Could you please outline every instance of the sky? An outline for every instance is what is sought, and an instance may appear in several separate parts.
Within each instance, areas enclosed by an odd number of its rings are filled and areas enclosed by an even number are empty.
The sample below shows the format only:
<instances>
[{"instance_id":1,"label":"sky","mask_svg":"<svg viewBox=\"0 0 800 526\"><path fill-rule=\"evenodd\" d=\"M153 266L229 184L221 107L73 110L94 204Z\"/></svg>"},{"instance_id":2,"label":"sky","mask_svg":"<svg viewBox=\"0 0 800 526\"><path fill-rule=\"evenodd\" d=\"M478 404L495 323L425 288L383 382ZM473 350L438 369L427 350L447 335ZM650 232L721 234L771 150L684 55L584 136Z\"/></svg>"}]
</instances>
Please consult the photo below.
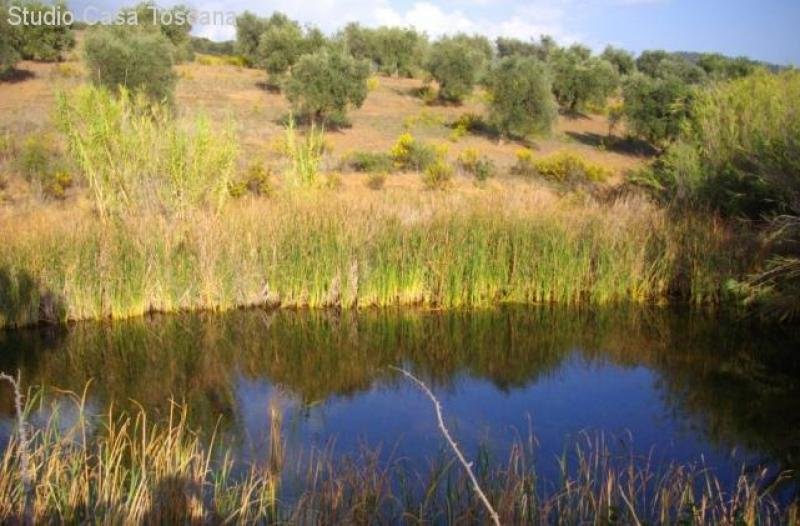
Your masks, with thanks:
<instances>
[{"instance_id":1,"label":"sky","mask_svg":"<svg viewBox=\"0 0 800 526\"><path fill-rule=\"evenodd\" d=\"M637 53L645 49L665 49L675 51L715 51L734 56L743 55L777 64L800 65L800 0L453 0L184 0L183 2L200 11L237 12L248 10L265 16L278 9L305 24L314 24L330 34L352 20L369 26L386 25L414 26L433 37L454 32L482 33L493 38L502 35L528 40L547 33L563 44L581 42L599 51L608 43ZM137 2L132 0L71 0L70 7L78 17L88 4L109 12ZM234 39L235 27L223 25L195 26L194 34L217 40ZM160 0L159 5L168 6L176 2Z\"/></svg>"}]
</instances>

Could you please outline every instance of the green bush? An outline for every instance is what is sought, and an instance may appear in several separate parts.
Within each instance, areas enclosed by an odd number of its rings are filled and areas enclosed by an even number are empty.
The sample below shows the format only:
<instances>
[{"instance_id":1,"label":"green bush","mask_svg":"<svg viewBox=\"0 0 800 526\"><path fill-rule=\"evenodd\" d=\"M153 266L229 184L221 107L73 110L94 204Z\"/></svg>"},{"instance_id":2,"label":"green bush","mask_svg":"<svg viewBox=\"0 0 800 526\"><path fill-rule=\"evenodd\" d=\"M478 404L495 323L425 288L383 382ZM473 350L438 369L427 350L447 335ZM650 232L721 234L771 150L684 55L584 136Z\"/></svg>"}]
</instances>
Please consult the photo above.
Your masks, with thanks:
<instances>
[{"instance_id":1,"label":"green bush","mask_svg":"<svg viewBox=\"0 0 800 526\"><path fill-rule=\"evenodd\" d=\"M167 106L150 100L143 93L133 96L123 89L117 98L103 87L82 86L73 93L58 95L57 124L66 137L73 162L81 171L88 185L100 217L142 212L182 216L192 208L209 207L219 211L228 196L237 153L237 142L230 127L215 131L218 127L202 116L196 118L190 127L177 122Z\"/></svg>"},{"instance_id":2,"label":"green bush","mask_svg":"<svg viewBox=\"0 0 800 526\"><path fill-rule=\"evenodd\" d=\"M591 103L604 105L606 100L616 89L619 83L618 73L613 65L605 60L592 56L589 50L580 46L573 46L566 49L557 49L550 58L550 65L553 71L553 91L560 105L570 111L576 111L584 108Z\"/></svg>"},{"instance_id":3,"label":"green bush","mask_svg":"<svg viewBox=\"0 0 800 526\"><path fill-rule=\"evenodd\" d=\"M691 105L690 118L679 138L640 180L657 190L657 194L667 200L714 209L727 215L743 215L754 218L777 213L800 214L800 73L791 71L776 75L763 73L724 83L719 83L697 91Z\"/></svg>"},{"instance_id":4,"label":"green bush","mask_svg":"<svg viewBox=\"0 0 800 526\"><path fill-rule=\"evenodd\" d=\"M259 55L258 50L261 37L268 27L269 21L254 14L247 11L236 17L236 32L235 53L243 57L250 66L258 65L259 60Z\"/></svg>"},{"instance_id":5,"label":"green bush","mask_svg":"<svg viewBox=\"0 0 800 526\"><path fill-rule=\"evenodd\" d=\"M73 177L61 153L55 146L52 138L41 135L30 135L22 145L15 160L16 170L38 192L43 196L48 198L61 199L65 197L66 190L73 186Z\"/></svg>"},{"instance_id":6,"label":"green bush","mask_svg":"<svg viewBox=\"0 0 800 526\"><path fill-rule=\"evenodd\" d=\"M517 56L510 56L501 60L489 73L487 87L491 95L489 119L493 126L503 135L524 137L532 133L549 133L557 114L557 107L553 97L550 76L545 65L534 58Z\"/></svg>"},{"instance_id":7,"label":"green bush","mask_svg":"<svg viewBox=\"0 0 800 526\"><path fill-rule=\"evenodd\" d=\"M20 40L19 27L11 25L8 19L8 4L7 0L0 0L0 80L10 73L16 63L20 59L19 48Z\"/></svg>"},{"instance_id":8,"label":"green bush","mask_svg":"<svg viewBox=\"0 0 800 526\"><path fill-rule=\"evenodd\" d=\"M655 146L664 146L680 134L682 124L687 117L690 100L693 90L689 85L676 78L654 79L638 73L627 79L623 87L624 106L623 112L630 134L646 139Z\"/></svg>"},{"instance_id":9,"label":"green bush","mask_svg":"<svg viewBox=\"0 0 800 526\"><path fill-rule=\"evenodd\" d=\"M58 25L40 24L24 24L17 27L19 42L18 50L23 59L52 62L60 60L65 52L74 47L75 43L74 33L70 27L62 24ZM22 6L32 13L37 13L30 16L38 17L42 13L55 9L60 9L63 13L67 8L64 2L56 2L52 4L48 4L34 0L27 0L16 4Z\"/></svg>"},{"instance_id":10,"label":"green bush","mask_svg":"<svg viewBox=\"0 0 800 526\"><path fill-rule=\"evenodd\" d=\"M421 171L426 169L436 161L437 155L436 148L430 145L416 139L409 133L405 133L400 136L391 150L390 153L396 167L403 170L412 170Z\"/></svg>"},{"instance_id":11,"label":"green bush","mask_svg":"<svg viewBox=\"0 0 800 526\"><path fill-rule=\"evenodd\" d=\"M93 82L115 91L122 87L134 92L141 91L153 100L162 101L172 101L176 77L173 68L173 46L167 38L159 32L145 32L125 25L115 27L99 27L90 31L86 38L84 46L85 59Z\"/></svg>"},{"instance_id":12,"label":"green bush","mask_svg":"<svg viewBox=\"0 0 800 526\"><path fill-rule=\"evenodd\" d=\"M496 169L492 160L485 156L481 156L478 151L472 148L468 148L461 153L458 158L458 164L461 169L475 177L478 182L484 182L495 175Z\"/></svg>"},{"instance_id":13,"label":"green bush","mask_svg":"<svg viewBox=\"0 0 800 526\"><path fill-rule=\"evenodd\" d=\"M393 165L393 159L389 154L381 152L372 152L361 151L354 152L348 156L347 163L355 172L379 173L392 171Z\"/></svg>"},{"instance_id":14,"label":"green bush","mask_svg":"<svg viewBox=\"0 0 800 526\"><path fill-rule=\"evenodd\" d=\"M369 65L363 61L358 61L347 55L337 52L321 51L314 54L303 56L294 67L286 86L286 95L296 112L301 115L326 121L332 118L341 121L345 119L347 110L352 107L357 108L363 104L368 94L367 81L369 74Z\"/></svg>"},{"instance_id":15,"label":"green bush","mask_svg":"<svg viewBox=\"0 0 800 526\"><path fill-rule=\"evenodd\" d=\"M471 93L478 79L483 59L480 53L466 41L457 37L443 37L432 45L427 63L427 69L431 75L439 84L439 97L443 100L451 102L460 102Z\"/></svg>"},{"instance_id":16,"label":"green bush","mask_svg":"<svg viewBox=\"0 0 800 526\"><path fill-rule=\"evenodd\" d=\"M427 189L445 189L451 184L453 176L453 168L444 159L439 158L425 169L422 176L423 183Z\"/></svg>"}]
</instances>

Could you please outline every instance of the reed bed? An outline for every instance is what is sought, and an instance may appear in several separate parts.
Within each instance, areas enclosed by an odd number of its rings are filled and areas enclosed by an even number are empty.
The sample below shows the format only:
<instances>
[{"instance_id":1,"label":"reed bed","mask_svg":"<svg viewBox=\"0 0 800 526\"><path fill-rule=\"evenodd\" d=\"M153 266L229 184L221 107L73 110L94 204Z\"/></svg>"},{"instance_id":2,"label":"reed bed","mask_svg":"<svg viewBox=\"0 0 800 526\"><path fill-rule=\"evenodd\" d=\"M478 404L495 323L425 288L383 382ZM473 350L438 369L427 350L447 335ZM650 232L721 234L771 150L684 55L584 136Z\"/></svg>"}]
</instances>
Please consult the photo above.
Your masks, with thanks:
<instances>
[{"instance_id":1,"label":"reed bed","mask_svg":"<svg viewBox=\"0 0 800 526\"><path fill-rule=\"evenodd\" d=\"M102 222L88 208L45 208L4 216L0 229L0 327L75 320L125 318L149 313L207 309L224 310L245 306L336 307L410 305L437 308L471 308L507 303L609 304L614 302L663 303L677 299L710 305L726 301L726 281L743 276L753 267L757 254L744 231L712 219L668 219L665 212L637 198L606 204L555 197L519 184L472 192L407 194L399 191L363 195L325 190L281 193L268 201L241 201L228 204L219 214L192 209L185 218L137 213Z\"/></svg>"},{"instance_id":2,"label":"reed bed","mask_svg":"<svg viewBox=\"0 0 800 526\"><path fill-rule=\"evenodd\" d=\"M130 416L110 409L104 416L91 416L84 396L71 395L71 402L47 403L47 418L31 428L31 438L23 445L12 439L0 462L0 522L9 523L27 516L37 523L83 523L136 524L194 523L326 524L419 523L456 524L487 522L485 511L463 471L446 456L432 460L428 471L420 472L401 460L386 460L379 452L366 450L354 459L337 458L331 449L310 454L302 465L282 466L283 445L270 447L271 457L251 466L236 466L217 436L201 438L187 427L187 407L175 406L166 419L157 423L142 409ZM774 494L777 483L765 473L742 473L731 487L723 487L703 464L658 467L648 460L620 450L601 435L586 435L560 460L561 480L541 481L534 466L534 439L521 440L511 448L506 462L490 462L488 455L480 455L474 471L503 524L788 524L797 523L797 505L780 505ZM25 410L25 417L40 413L44 398L36 394ZM271 440L280 442L280 416L270 410L273 430ZM26 470L20 463L22 447L30 460ZM284 483L295 489L282 492ZM29 482L34 491L24 490Z\"/></svg>"}]
</instances>

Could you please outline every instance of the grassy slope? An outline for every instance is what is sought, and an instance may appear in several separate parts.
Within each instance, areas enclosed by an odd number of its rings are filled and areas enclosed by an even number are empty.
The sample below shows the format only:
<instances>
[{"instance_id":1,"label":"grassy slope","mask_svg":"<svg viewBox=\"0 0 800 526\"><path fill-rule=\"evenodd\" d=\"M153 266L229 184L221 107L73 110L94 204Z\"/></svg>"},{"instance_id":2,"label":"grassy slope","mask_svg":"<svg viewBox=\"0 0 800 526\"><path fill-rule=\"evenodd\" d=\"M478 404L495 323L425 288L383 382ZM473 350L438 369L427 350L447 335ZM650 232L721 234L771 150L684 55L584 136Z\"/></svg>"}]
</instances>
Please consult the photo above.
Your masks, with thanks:
<instances>
[{"instance_id":1,"label":"grassy slope","mask_svg":"<svg viewBox=\"0 0 800 526\"><path fill-rule=\"evenodd\" d=\"M665 301L678 293L696 302L718 301L725 281L750 269L747 248L728 227L711 221L668 221L664 212L636 199L604 205L576 194L562 195L538 182L509 176L507 169L520 145L470 135L454 144L447 139L451 130L442 124L417 124L411 128L419 138L450 145L450 158L469 145L491 156L500 168L500 177L481 188L462 176L447 193L424 191L418 174L392 175L382 192L368 191L362 174L344 174L342 189L299 194L281 192L269 199L246 199L230 203L220 216L201 211L179 221L155 216L131 216L104 226L94 218L85 188L72 189L64 202L42 202L6 161L4 170L10 174L5 196L11 200L0 207L0 325L23 325L44 319L65 320L129 317L151 311L232 307L270 303L295 306L414 304L435 307L481 306L501 302L560 302ZM262 72L226 66L180 65L177 109L186 122L202 111L217 122L230 115L236 121L243 153L242 166L254 159L274 160L274 141L283 133L279 121L288 109L282 97L259 88ZM404 129L403 122L427 114L448 122L464 111L482 112L477 97L462 108L429 106L409 93L420 81L383 78L362 109L352 112L352 128L327 134L333 149L325 163L332 169L350 149L386 150ZM64 72L81 71L78 63L57 66L22 63L34 76L16 84L0 84L0 126L20 144L28 133L45 130L55 143L61 140L51 127L54 90L77 85L81 80ZM537 157L567 146L619 173L642 162L644 158L601 150L568 138L606 133L603 117L560 118L555 136L535 144Z\"/></svg>"}]
</instances>

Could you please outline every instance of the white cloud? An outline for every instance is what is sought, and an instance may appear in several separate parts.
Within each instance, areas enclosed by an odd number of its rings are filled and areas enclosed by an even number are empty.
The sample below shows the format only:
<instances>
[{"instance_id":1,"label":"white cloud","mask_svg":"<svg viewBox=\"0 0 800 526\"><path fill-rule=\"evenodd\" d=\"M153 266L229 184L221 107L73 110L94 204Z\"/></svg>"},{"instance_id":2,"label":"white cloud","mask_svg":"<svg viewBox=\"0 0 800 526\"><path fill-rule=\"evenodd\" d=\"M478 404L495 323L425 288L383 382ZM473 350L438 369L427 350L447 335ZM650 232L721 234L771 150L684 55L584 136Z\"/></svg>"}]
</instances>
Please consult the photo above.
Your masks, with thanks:
<instances>
[{"instance_id":1,"label":"white cloud","mask_svg":"<svg viewBox=\"0 0 800 526\"><path fill-rule=\"evenodd\" d=\"M371 26L383 25L412 26L434 37L458 32L481 33L493 38L501 35L525 39L536 38L544 34L551 35L563 44L578 41L580 36L574 30L574 20L589 6L633 6L665 2L669 0L419 0L404 8L401 0L316 0L308 2L293 0L232 0L225 3L219 1L199 2L198 9L241 12L247 9L265 16L274 11L281 11L302 22L317 25L327 32L334 32L352 20ZM194 33L217 40L234 38L236 29L226 26L198 26Z\"/></svg>"}]
</instances>

